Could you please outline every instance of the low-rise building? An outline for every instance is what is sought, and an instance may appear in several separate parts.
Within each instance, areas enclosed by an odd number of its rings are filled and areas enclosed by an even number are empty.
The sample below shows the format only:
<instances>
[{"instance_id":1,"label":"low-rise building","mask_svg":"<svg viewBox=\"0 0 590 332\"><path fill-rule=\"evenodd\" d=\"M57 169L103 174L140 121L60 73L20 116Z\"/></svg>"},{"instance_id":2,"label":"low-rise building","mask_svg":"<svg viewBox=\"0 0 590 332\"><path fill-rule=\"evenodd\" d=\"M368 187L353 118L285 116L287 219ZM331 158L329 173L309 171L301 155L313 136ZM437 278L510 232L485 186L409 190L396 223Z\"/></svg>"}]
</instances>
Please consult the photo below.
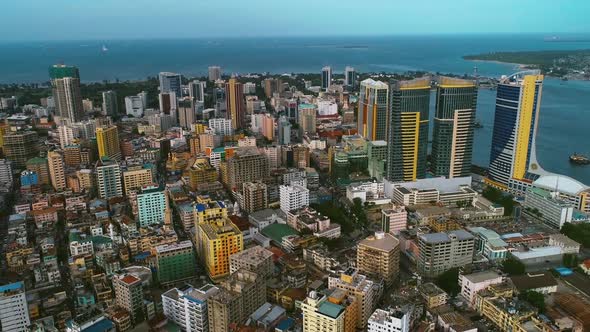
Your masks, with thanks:
<instances>
[{"instance_id":1,"label":"low-rise building","mask_svg":"<svg viewBox=\"0 0 590 332\"><path fill-rule=\"evenodd\" d=\"M561 199L558 192L553 192L540 188L532 187L526 192L524 204L525 210L538 217L546 224L560 230L563 224L571 222L574 208L572 204Z\"/></svg>"},{"instance_id":2,"label":"low-rise building","mask_svg":"<svg viewBox=\"0 0 590 332\"><path fill-rule=\"evenodd\" d=\"M411 312L393 309L387 310L377 309L373 313L369 319L368 324L368 332L409 332L411 327L410 324L410 320Z\"/></svg>"},{"instance_id":3,"label":"low-rise building","mask_svg":"<svg viewBox=\"0 0 590 332\"><path fill-rule=\"evenodd\" d=\"M274 265L272 259L273 253L270 251L260 246L255 246L234 254L230 256L230 273L234 273L241 269L245 269L254 272L261 277L265 278L272 274Z\"/></svg>"},{"instance_id":4,"label":"low-rise building","mask_svg":"<svg viewBox=\"0 0 590 332\"><path fill-rule=\"evenodd\" d=\"M535 291L544 294L549 294L557 292L557 283L556 279L552 276L550 272L542 272L528 273L524 275L510 277L511 282L519 293L530 291Z\"/></svg>"},{"instance_id":5,"label":"low-rise building","mask_svg":"<svg viewBox=\"0 0 590 332\"><path fill-rule=\"evenodd\" d=\"M391 208L385 208L381 210L382 216L382 230L393 235L397 235L401 230L405 230L407 227L408 214L404 206L395 205Z\"/></svg>"},{"instance_id":6,"label":"low-rise building","mask_svg":"<svg viewBox=\"0 0 590 332\"><path fill-rule=\"evenodd\" d=\"M427 308L431 309L442 305L446 304L448 300L448 294L443 290L437 286L433 283L425 283L420 286L420 293L425 302Z\"/></svg>"},{"instance_id":7,"label":"low-rise building","mask_svg":"<svg viewBox=\"0 0 590 332\"><path fill-rule=\"evenodd\" d=\"M459 276L460 293L468 302L470 306L475 306L475 294L478 292L488 288L488 286L495 284L499 284L504 282L504 278L496 272L490 271L485 271L464 275Z\"/></svg>"}]
</instances>

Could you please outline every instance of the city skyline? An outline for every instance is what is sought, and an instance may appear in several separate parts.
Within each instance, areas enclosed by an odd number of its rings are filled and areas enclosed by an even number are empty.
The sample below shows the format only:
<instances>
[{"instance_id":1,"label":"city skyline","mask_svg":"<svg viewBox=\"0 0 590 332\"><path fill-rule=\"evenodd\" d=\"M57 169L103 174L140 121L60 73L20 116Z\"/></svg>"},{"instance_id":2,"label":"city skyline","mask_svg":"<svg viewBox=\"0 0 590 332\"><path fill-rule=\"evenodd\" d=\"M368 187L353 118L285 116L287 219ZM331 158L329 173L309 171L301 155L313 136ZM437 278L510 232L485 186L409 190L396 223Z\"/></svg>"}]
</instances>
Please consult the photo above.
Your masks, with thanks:
<instances>
[{"instance_id":1,"label":"city skyline","mask_svg":"<svg viewBox=\"0 0 590 332\"><path fill-rule=\"evenodd\" d=\"M186 0L172 0L163 5L160 1L150 0L142 1L142 7L133 2L121 2L110 0L93 3L85 1L77 3L61 0L46 2L31 0L4 4L4 9L15 14L6 17L0 25L0 41L151 39L286 36L355 36L378 35L411 35L479 33L590 33L590 24L582 14L590 11L590 3L582 1L573 1L562 3L546 0L538 1L530 0L520 1L517 8L508 0L500 0L486 3L458 0L441 3L433 0L423 0L411 3L404 3L381 0L375 1L371 7L353 3L343 3L332 0L316 3L310 0L299 1L296 6L265 0L246 4L229 1L207 2L190 2ZM359 18L370 17L361 24L351 24L350 19L345 19L352 13ZM154 20L167 21L171 28L164 31L153 24ZM219 24L217 13L222 13L229 24ZM36 22L35 26L20 24L25 18ZM194 20L179 18L193 15L199 23L196 30ZM306 25L299 24L300 18L305 18ZM19 25L17 30L7 27ZM177 31L172 35L166 31ZM428 17L426 22L420 21Z\"/></svg>"}]
</instances>

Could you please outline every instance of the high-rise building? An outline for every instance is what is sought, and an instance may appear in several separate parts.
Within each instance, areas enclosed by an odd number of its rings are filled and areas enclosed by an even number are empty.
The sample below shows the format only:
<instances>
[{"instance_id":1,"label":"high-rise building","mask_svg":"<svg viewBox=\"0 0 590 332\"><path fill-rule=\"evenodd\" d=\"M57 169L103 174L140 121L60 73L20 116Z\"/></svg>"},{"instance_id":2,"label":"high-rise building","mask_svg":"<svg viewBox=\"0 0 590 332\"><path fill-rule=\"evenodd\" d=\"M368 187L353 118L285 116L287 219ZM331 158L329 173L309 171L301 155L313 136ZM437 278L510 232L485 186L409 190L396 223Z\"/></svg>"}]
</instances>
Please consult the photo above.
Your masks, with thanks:
<instances>
[{"instance_id":1,"label":"high-rise building","mask_svg":"<svg viewBox=\"0 0 590 332\"><path fill-rule=\"evenodd\" d=\"M213 129L217 135L225 136L229 136L233 134L233 129L232 120L223 118L214 118L209 120L209 128Z\"/></svg>"},{"instance_id":2,"label":"high-rise building","mask_svg":"<svg viewBox=\"0 0 590 332\"><path fill-rule=\"evenodd\" d=\"M209 332L209 324L207 302L208 298L219 292L219 288L211 284L207 284L198 289L191 286L187 286L180 288L173 288L162 294L162 300L163 312L165 316L179 326L183 331L190 332Z\"/></svg>"},{"instance_id":3,"label":"high-rise building","mask_svg":"<svg viewBox=\"0 0 590 332\"><path fill-rule=\"evenodd\" d=\"M541 169L536 158L535 145L540 111L543 82L544 77L536 70L517 73L507 77L503 77L498 85L489 169L486 182L498 188L508 191L516 188L522 180L530 181L539 177L529 173L540 173Z\"/></svg>"},{"instance_id":4,"label":"high-rise building","mask_svg":"<svg viewBox=\"0 0 590 332\"><path fill-rule=\"evenodd\" d=\"M141 92L135 96L129 96L125 97L125 109L127 115L131 115L136 118L141 118L144 114L147 107L147 92Z\"/></svg>"},{"instance_id":5,"label":"high-rise building","mask_svg":"<svg viewBox=\"0 0 590 332\"><path fill-rule=\"evenodd\" d=\"M160 245L155 248L156 256L156 267L158 280L160 284L167 284L189 279L195 277L197 270L195 257L192 242L187 240L176 243Z\"/></svg>"},{"instance_id":6,"label":"high-rise building","mask_svg":"<svg viewBox=\"0 0 590 332\"><path fill-rule=\"evenodd\" d=\"M66 187L66 181L64 167L65 169L63 156L61 153L54 151L50 151L47 157L50 179L51 184L56 191L63 191Z\"/></svg>"},{"instance_id":7,"label":"high-rise building","mask_svg":"<svg viewBox=\"0 0 590 332\"><path fill-rule=\"evenodd\" d=\"M179 124L182 128L189 129L191 128L193 123L196 122L196 115L194 107L194 102L191 100L184 99L179 101L178 110L178 114Z\"/></svg>"},{"instance_id":8,"label":"high-rise building","mask_svg":"<svg viewBox=\"0 0 590 332\"><path fill-rule=\"evenodd\" d=\"M128 196L131 190L135 189L139 189L145 186L152 184L154 180L153 177L152 169L147 167L145 168L137 166L138 167L133 167L123 172L123 183L126 197Z\"/></svg>"},{"instance_id":9,"label":"high-rise building","mask_svg":"<svg viewBox=\"0 0 590 332\"><path fill-rule=\"evenodd\" d=\"M430 76L409 81L398 81L391 85L390 104L390 125L388 137L388 157L386 178L392 182L413 181L426 176L428 145L429 125L430 86L431 80Z\"/></svg>"},{"instance_id":10,"label":"high-rise building","mask_svg":"<svg viewBox=\"0 0 590 332\"><path fill-rule=\"evenodd\" d=\"M356 84L356 73L354 68L352 67L347 66L345 69L345 82L344 80L345 85L351 89L354 89Z\"/></svg>"},{"instance_id":11,"label":"high-rise building","mask_svg":"<svg viewBox=\"0 0 590 332\"><path fill-rule=\"evenodd\" d=\"M131 274L115 274L112 278L112 282L115 294L115 304L130 313L133 320L136 324L144 320L145 315L144 308L144 299L141 279Z\"/></svg>"},{"instance_id":12,"label":"high-rise building","mask_svg":"<svg viewBox=\"0 0 590 332\"><path fill-rule=\"evenodd\" d=\"M103 199L108 199L116 197L123 197L123 192L121 182L121 177L119 164L115 162L108 159L103 159L98 161L96 167L96 173L98 188L99 197Z\"/></svg>"},{"instance_id":13,"label":"high-rise building","mask_svg":"<svg viewBox=\"0 0 590 332\"><path fill-rule=\"evenodd\" d=\"M72 144L68 145L63 148L64 158L64 162L66 166L75 167L79 167L81 163L81 150L80 145L76 144Z\"/></svg>"},{"instance_id":14,"label":"high-rise building","mask_svg":"<svg viewBox=\"0 0 590 332\"><path fill-rule=\"evenodd\" d=\"M247 182L243 184L243 199L244 203L242 208L249 214L254 212L268 208L268 198L267 185L262 182Z\"/></svg>"},{"instance_id":15,"label":"high-rise building","mask_svg":"<svg viewBox=\"0 0 590 332\"><path fill-rule=\"evenodd\" d=\"M221 79L222 74L221 69L221 67L217 66L209 66L208 69L208 77L209 81L215 82L216 81L220 79Z\"/></svg>"},{"instance_id":16,"label":"high-rise building","mask_svg":"<svg viewBox=\"0 0 590 332\"><path fill-rule=\"evenodd\" d=\"M281 117L278 122L278 143L281 145L289 145L291 142L291 131L292 127L290 122L289 121L285 116L281 116Z\"/></svg>"},{"instance_id":17,"label":"high-rise building","mask_svg":"<svg viewBox=\"0 0 590 332\"><path fill-rule=\"evenodd\" d=\"M265 94L268 99L272 98L275 93L279 93L282 85L282 83L281 79L275 78L268 78L263 81Z\"/></svg>"},{"instance_id":18,"label":"high-rise building","mask_svg":"<svg viewBox=\"0 0 590 332\"><path fill-rule=\"evenodd\" d=\"M234 324L239 325L245 323L249 316L266 302L266 282L264 278L251 271L241 269L234 273L219 284L220 291L210 297L207 302L208 309L209 327L209 332L223 332L230 331L230 326Z\"/></svg>"},{"instance_id":19,"label":"high-rise building","mask_svg":"<svg viewBox=\"0 0 590 332\"><path fill-rule=\"evenodd\" d=\"M382 232L376 232L375 235L367 237L358 244L357 249L357 267L360 272L370 276L374 276L383 279L387 285L391 285L396 281L399 274L399 267L400 251L399 240L390 234Z\"/></svg>"},{"instance_id":20,"label":"high-rise building","mask_svg":"<svg viewBox=\"0 0 590 332\"><path fill-rule=\"evenodd\" d=\"M164 92L159 94L159 106L160 112L166 115L172 116L176 120L177 116L178 100L178 96L173 92Z\"/></svg>"},{"instance_id":21,"label":"high-rise building","mask_svg":"<svg viewBox=\"0 0 590 332\"><path fill-rule=\"evenodd\" d=\"M80 86L80 80L78 68L64 65L54 65L49 70L50 77L53 91L53 95L56 105L57 113L61 118L66 119L73 123L81 120L83 116L83 107Z\"/></svg>"},{"instance_id":22,"label":"high-rise building","mask_svg":"<svg viewBox=\"0 0 590 332\"><path fill-rule=\"evenodd\" d=\"M227 161L227 184L229 188L240 188L244 182L251 182L261 180L267 178L269 174L269 164L268 159L255 148L239 148L234 152L234 156Z\"/></svg>"},{"instance_id":23,"label":"high-rise building","mask_svg":"<svg viewBox=\"0 0 590 332\"><path fill-rule=\"evenodd\" d=\"M474 236L463 229L447 232L424 234L418 236L419 256L418 255L417 269L418 273L424 277L430 278L434 278L452 268L461 267L472 264L474 251Z\"/></svg>"},{"instance_id":24,"label":"high-rise building","mask_svg":"<svg viewBox=\"0 0 590 332\"><path fill-rule=\"evenodd\" d=\"M4 141L3 150L7 160L13 161L13 167L16 169L23 169L28 160L37 156L39 152L38 147L38 136L36 132L32 131L18 131L16 132L9 132L4 135Z\"/></svg>"},{"instance_id":25,"label":"high-rise building","mask_svg":"<svg viewBox=\"0 0 590 332\"><path fill-rule=\"evenodd\" d=\"M449 178L469 176L471 173L472 157L478 89L475 81L444 77L438 77L436 108L434 122L432 150L431 154L432 158L431 171L437 176L444 176Z\"/></svg>"},{"instance_id":26,"label":"high-rise building","mask_svg":"<svg viewBox=\"0 0 590 332\"><path fill-rule=\"evenodd\" d=\"M29 311L25 291L25 287L23 282L16 282L0 286L0 329L3 331L28 331L30 323Z\"/></svg>"},{"instance_id":27,"label":"high-rise building","mask_svg":"<svg viewBox=\"0 0 590 332\"><path fill-rule=\"evenodd\" d=\"M280 208L286 213L293 210L298 209L302 207L309 206L309 190L306 188L299 185L290 186L288 185L282 185L279 187L280 195Z\"/></svg>"},{"instance_id":28,"label":"high-rise building","mask_svg":"<svg viewBox=\"0 0 590 332\"><path fill-rule=\"evenodd\" d=\"M332 80L332 68L328 66L326 66L322 68L321 87L324 91L327 91L331 84Z\"/></svg>"},{"instance_id":29,"label":"high-rise building","mask_svg":"<svg viewBox=\"0 0 590 332\"><path fill-rule=\"evenodd\" d=\"M189 83L189 96L192 100L200 102L204 102L205 94L206 82L200 81L193 81Z\"/></svg>"},{"instance_id":30,"label":"high-rise building","mask_svg":"<svg viewBox=\"0 0 590 332\"><path fill-rule=\"evenodd\" d=\"M382 214L382 230L387 233L394 235L398 235L401 230L407 229L408 213L403 205L401 206L394 206L391 208L386 208L381 210Z\"/></svg>"},{"instance_id":31,"label":"high-rise building","mask_svg":"<svg viewBox=\"0 0 590 332\"><path fill-rule=\"evenodd\" d=\"M306 134L304 133L312 134L316 133L317 106L314 104L300 104L298 108L299 110L299 122L300 130L301 134Z\"/></svg>"},{"instance_id":32,"label":"high-rise building","mask_svg":"<svg viewBox=\"0 0 590 332\"><path fill-rule=\"evenodd\" d=\"M216 169L210 165L209 161L205 158L198 158L189 170L189 184L192 189L196 191L199 186L204 184L216 182L218 178L218 174Z\"/></svg>"},{"instance_id":33,"label":"high-rise building","mask_svg":"<svg viewBox=\"0 0 590 332\"><path fill-rule=\"evenodd\" d=\"M137 222L139 227L145 227L152 225L162 224L165 220L169 209L168 202L168 198L164 190L155 185L143 186L140 192L138 192L136 198L138 211Z\"/></svg>"},{"instance_id":34,"label":"high-rise building","mask_svg":"<svg viewBox=\"0 0 590 332\"><path fill-rule=\"evenodd\" d=\"M261 246L255 246L230 256L230 273L234 273L241 269L244 269L255 273L262 278L267 278L273 273L274 264L272 259L273 253Z\"/></svg>"},{"instance_id":35,"label":"high-rise building","mask_svg":"<svg viewBox=\"0 0 590 332\"><path fill-rule=\"evenodd\" d=\"M407 311L401 310L392 309L388 310L376 309L369 319L368 324L368 332L409 332L411 327L411 317L412 313Z\"/></svg>"},{"instance_id":36,"label":"high-rise building","mask_svg":"<svg viewBox=\"0 0 590 332\"><path fill-rule=\"evenodd\" d=\"M112 125L107 127L100 127L96 128L96 138L98 149L98 154L100 158L106 157L113 160L117 160L117 161L121 159L120 144L118 132L118 129L116 125Z\"/></svg>"},{"instance_id":37,"label":"high-rise building","mask_svg":"<svg viewBox=\"0 0 590 332\"><path fill-rule=\"evenodd\" d=\"M389 94L389 85L380 81L375 81L371 79L366 79L360 83L360 94L358 104L358 116L357 122L358 130L358 134L369 140L388 140L389 116L388 104Z\"/></svg>"},{"instance_id":38,"label":"high-rise building","mask_svg":"<svg viewBox=\"0 0 590 332\"><path fill-rule=\"evenodd\" d=\"M226 101L227 107L227 117L232 120L232 125L234 129L239 129L243 128L245 120L245 109L242 83L238 82L236 78L231 78L225 86Z\"/></svg>"},{"instance_id":39,"label":"high-rise building","mask_svg":"<svg viewBox=\"0 0 590 332\"><path fill-rule=\"evenodd\" d=\"M263 118L262 126L262 130L261 132L262 134L267 140L272 141L274 140L275 128L275 120L273 116L269 114L265 114Z\"/></svg>"},{"instance_id":40,"label":"high-rise building","mask_svg":"<svg viewBox=\"0 0 590 332\"><path fill-rule=\"evenodd\" d=\"M167 72L160 72L159 75L160 93L168 93L173 92L178 99L182 96L182 92L181 88L182 82L181 75L179 74Z\"/></svg>"},{"instance_id":41,"label":"high-rise building","mask_svg":"<svg viewBox=\"0 0 590 332\"><path fill-rule=\"evenodd\" d=\"M303 316L303 330L307 332L345 332L345 315L346 309L342 306L328 301L328 296L314 291L312 291L301 304L301 308Z\"/></svg>"},{"instance_id":42,"label":"high-rise building","mask_svg":"<svg viewBox=\"0 0 590 332\"><path fill-rule=\"evenodd\" d=\"M102 110L104 115L109 116L117 116L118 114L118 108L117 95L115 91L109 90L110 91L106 91L102 92Z\"/></svg>"},{"instance_id":43,"label":"high-rise building","mask_svg":"<svg viewBox=\"0 0 590 332\"><path fill-rule=\"evenodd\" d=\"M221 218L213 221L199 223L199 229L197 233L199 237L200 249L199 255L203 260L209 277L213 280L219 280L227 276L230 272L230 256L243 250L243 235L239 228L232 223L228 218Z\"/></svg>"},{"instance_id":44,"label":"high-rise building","mask_svg":"<svg viewBox=\"0 0 590 332\"><path fill-rule=\"evenodd\" d=\"M353 268L350 268L341 274L339 278L333 277L328 277L328 289L340 289L346 291L349 296L354 296L356 299L355 303L356 303L358 314L358 319L356 319L357 327L359 329L364 329L370 316L376 308L378 300L382 292L382 285L376 283L365 276L366 275L359 274L357 270Z\"/></svg>"},{"instance_id":45,"label":"high-rise building","mask_svg":"<svg viewBox=\"0 0 590 332\"><path fill-rule=\"evenodd\" d=\"M4 159L0 159L0 187L5 188L9 190L11 189L13 182L13 174L12 163L8 160Z\"/></svg>"},{"instance_id":46,"label":"high-rise building","mask_svg":"<svg viewBox=\"0 0 590 332\"><path fill-rule=\"evenodd\" d=\"M35 172L38 176L39 184L46 185L51 184L49 173L49 169L48 162L46 158L39 157L35 157L30 159L26 162L26 168L28 171Z\"/></svg>"}]
</instances>

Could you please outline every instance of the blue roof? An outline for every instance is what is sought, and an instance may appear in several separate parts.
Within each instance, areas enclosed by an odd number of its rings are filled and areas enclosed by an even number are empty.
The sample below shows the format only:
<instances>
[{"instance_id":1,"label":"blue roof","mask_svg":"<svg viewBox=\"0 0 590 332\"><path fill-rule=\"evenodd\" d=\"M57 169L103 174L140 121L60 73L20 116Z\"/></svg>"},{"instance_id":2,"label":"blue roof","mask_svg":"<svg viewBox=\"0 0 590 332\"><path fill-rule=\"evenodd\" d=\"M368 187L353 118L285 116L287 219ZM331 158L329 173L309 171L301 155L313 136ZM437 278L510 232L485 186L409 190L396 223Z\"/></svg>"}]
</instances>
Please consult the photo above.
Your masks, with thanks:
<instances>
[{"instance_id":1,"label":"blue roof","mask_svg":"<svg viewBox=\"0 0 590 332\"><path fill-rule=\"evenodd\" d=\"M295 322L296 321L292 318L286 318L282 320L279 323L276 327L277 330L281 331L285 331L294 326Z\"/></svg>"},{"instance_id":2,"label":"blue roof","mask_svg":"<svg viewBox=\"0 0 590 332\"><path fill-rule=\"evenodd\" d=\"M206 207L204 204L197 204L196 203L195 208L198 212L202 212L205 211Z\"/></svg>"},{"instance_id":3,"label":"blue roof","mask_svg":"<svg viewBox=\"0 0 590 332\"><path fill-rule=\"evenodd\" d=\"M217 202L221 208L225 208L225 204L221 201L217 201Z\"/></svg>"},{"instance_id":4,"label":"blue roof","mask_svg":"<svg viewBox=\"0 0 590 332\"><path fill-rule=\"evenodd\" d=\"M92 325L87 328L83 329L82 332L102 332L114 329L114 325L112 321L108 319L105 318Z\"/></svg>"},{"instance_id":5,"label":"blue roof","mask_svg":"<svg viewBox=\"0 0 590 332\"><path fill-rule=\"evenodd\" d=\"M0 287L0 292L15 291L20 289L24 289L24 285L23 282L17 282L9 284L1 286Z\"/></svg>"}]
</instances>

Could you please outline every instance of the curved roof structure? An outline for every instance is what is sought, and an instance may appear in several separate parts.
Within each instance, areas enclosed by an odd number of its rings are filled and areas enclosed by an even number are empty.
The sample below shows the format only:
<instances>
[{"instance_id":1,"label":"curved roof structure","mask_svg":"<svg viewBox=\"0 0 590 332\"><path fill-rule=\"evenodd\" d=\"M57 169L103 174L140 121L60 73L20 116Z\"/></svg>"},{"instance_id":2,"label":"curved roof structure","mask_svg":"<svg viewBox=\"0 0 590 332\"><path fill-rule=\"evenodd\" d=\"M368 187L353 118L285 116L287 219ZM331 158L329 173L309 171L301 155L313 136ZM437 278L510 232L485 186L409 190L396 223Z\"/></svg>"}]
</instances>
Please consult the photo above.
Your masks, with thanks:
<instances>
[{"instance_id":1,"label":"curved roof structure","mask_svg":"<svg viewBox=\"0 0 590 332\"><path fill-rule=\"evenodd\" d=\"M575 196L580 194L582 192L590 189L589 187L578 181L572 178L562 175L552 174L550 175L543 175L533 182L534 186L542 188L553 191L557 191Z\"/></svg>"}]
</instances>

